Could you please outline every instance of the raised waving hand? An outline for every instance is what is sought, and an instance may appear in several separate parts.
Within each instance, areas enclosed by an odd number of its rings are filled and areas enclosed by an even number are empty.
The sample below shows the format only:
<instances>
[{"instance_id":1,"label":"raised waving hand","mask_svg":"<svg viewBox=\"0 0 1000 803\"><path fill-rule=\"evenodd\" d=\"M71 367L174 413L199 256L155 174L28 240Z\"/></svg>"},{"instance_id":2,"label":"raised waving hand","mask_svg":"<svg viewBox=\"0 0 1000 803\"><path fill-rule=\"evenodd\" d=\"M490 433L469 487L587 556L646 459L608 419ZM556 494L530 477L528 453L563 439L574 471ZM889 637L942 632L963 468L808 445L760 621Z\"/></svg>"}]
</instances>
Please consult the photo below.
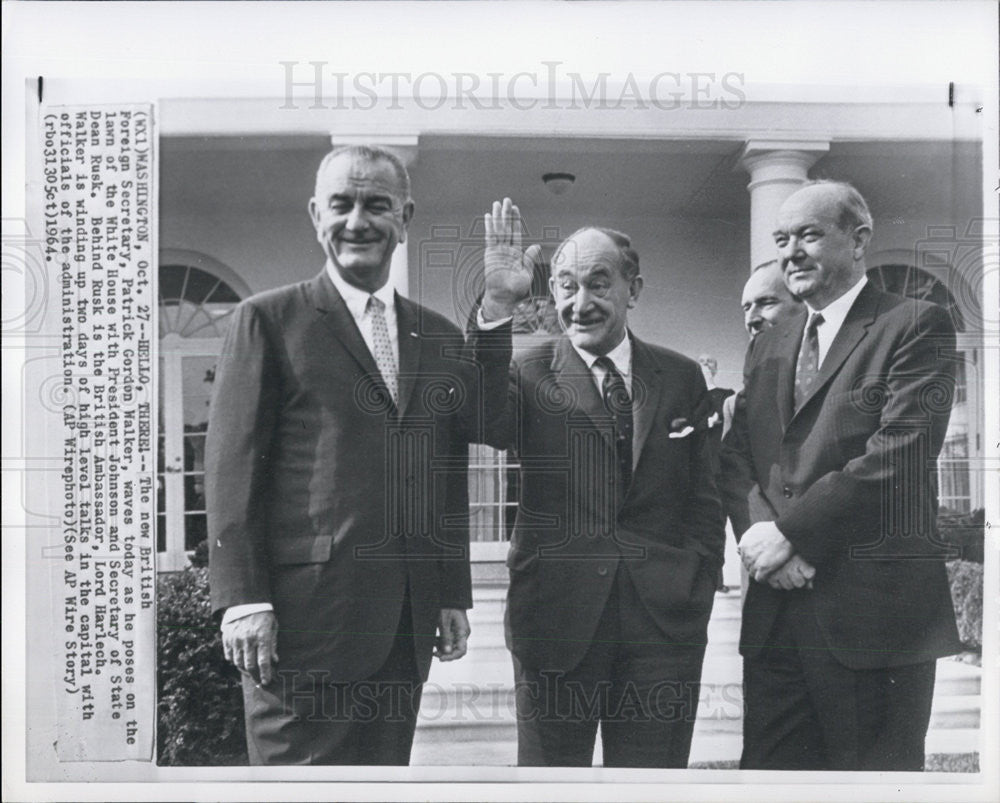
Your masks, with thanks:
<instances>
[{"instance_id":1,"label":"raised waving hand","mask_svg":"<svg viewBox=\"0 0 1000 803\"><path fill-rule=\"evenodd\" d=\"M523 252L521 245L521 218L519 208L505 197L502 202L494 201L491 212L485 214L485 291L482 306L484 320L491 321L512 316L515 307L530 296L534 265L541 257L541 247L535 244Z\"/></svg>"}]
</instances>

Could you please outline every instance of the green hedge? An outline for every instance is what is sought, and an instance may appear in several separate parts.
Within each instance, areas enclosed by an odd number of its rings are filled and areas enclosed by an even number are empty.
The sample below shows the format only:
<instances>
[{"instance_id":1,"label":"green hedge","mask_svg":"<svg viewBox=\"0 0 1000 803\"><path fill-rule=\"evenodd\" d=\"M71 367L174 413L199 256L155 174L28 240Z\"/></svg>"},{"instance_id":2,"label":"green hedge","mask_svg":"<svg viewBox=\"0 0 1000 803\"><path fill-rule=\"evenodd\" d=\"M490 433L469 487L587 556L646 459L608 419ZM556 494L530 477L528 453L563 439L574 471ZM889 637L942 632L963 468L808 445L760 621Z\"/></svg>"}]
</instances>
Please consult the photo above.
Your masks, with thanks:
<instances>
[{"instance_id":1,"label":"green hedge","mask_svg":"<svg viewBox=\"0 0 1000 803\"><path fill-rule=\"evenodd\" d=\"M157 740L158 764L171 766L238 765L247 763L242 698L238 672L224 661L218 624L211 615L207 569L202 566L192 566L180 572L164 573L158 576L157 652L158 670L158 717Z\"/></svg>"},{"instance_id":2,"label":"green hedge","mask_svg":"<svg viewBox=\"0 0 1000 803\"><path fill-rule=\"evenodd\" d=\"M983 563L958 560L946 564L959 634L961 640L967 649L981 652L982 644L983 616Z\"/></svg>"},{"instance_id":3,"label":"green hedge","mask_svg":"<svg viewBox=\"0 0 1000 803\"><path fill-rule=\"evenodd\" d=\"M983 569L985 542L985 517L983 508L967 513L958 513L942 507L937 518L938 533L942 540L960 549L959 559L949 562L947 566L952 598L960 637L967 650L981 651L982 645L983 611Z\"/></svg>"},{"instance_id":4,"label":"green hedge","mask_svg":"<svg viewBox=\"0 0 1000 803\"><path fill-rule=\"evenodd\" d=\"M984 560L985 532L985 513L983 507L969 513L959 513L941 507L937 519L937 528L939 536L944 542L957 546L961 553L956 557L960 560L982 564Z\"/></svg>"}]
</instances>

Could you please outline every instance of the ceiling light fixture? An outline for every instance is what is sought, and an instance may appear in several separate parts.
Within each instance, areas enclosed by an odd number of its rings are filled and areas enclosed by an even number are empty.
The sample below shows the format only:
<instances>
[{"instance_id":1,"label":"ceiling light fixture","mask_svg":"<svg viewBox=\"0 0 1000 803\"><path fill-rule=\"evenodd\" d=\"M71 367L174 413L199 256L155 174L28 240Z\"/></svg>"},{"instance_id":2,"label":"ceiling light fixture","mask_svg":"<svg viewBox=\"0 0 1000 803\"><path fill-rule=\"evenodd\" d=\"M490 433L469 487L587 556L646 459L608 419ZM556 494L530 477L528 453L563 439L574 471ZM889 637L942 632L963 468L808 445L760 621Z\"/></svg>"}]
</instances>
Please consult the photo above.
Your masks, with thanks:
<instances>
[{"instance_id":1,"label":"ceiling light fixture","mask_svg":"<svg viewBox=\"0 0 1000 803\"><path fill-rule=\"evenodd\" d=\"M542 175L542 180L551 193L558 196L564 194L574 183L576 178L573 174L564 172L553 172Z\"/></svg>"}]
</instances>

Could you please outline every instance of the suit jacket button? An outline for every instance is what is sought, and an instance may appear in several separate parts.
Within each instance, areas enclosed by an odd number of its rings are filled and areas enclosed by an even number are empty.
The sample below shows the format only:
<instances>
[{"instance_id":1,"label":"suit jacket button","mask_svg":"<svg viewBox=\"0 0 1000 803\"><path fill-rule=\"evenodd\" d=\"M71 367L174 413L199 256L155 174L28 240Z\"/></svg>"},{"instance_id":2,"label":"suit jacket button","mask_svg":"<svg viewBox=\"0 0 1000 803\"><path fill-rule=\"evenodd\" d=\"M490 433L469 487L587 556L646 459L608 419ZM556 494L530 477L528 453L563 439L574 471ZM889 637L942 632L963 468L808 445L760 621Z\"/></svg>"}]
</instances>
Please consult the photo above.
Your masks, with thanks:
<instances>
[{"instance_id":1,"label":"suit jacket button","mask_svg":"<svg viewBox=\"0 0 1000 803\"><path fill-rule=\"evenodd\" d=\"M784 486L782 490L783 496L786 498L792 498L793 494L792 490L788 486Z\"/></svg>"},{"instance_id":2,"label":"suit jacket button","mask_svg":"<svg viewBox=\"0 0 1000 803\"><path fill-rule=\"evenodd\" d=\"M604 566L602 566L598 568L597 572L599 576L606 576L608 573L608 568Z\"/></svg>"}]
</instances>

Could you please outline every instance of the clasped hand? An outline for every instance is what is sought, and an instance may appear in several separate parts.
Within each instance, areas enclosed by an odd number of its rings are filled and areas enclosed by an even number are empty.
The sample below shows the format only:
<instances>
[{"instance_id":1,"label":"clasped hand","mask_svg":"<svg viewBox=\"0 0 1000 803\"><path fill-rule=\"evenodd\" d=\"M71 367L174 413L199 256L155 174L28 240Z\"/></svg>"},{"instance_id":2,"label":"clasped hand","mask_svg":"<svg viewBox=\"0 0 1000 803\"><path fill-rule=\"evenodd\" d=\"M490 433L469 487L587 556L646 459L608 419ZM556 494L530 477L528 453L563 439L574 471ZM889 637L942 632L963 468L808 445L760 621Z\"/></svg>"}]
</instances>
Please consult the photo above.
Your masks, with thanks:
<instances>
[{"instance_id":1,"label":"clasped hand","mask_svg":"<svg viewBox=\"0 0 1000 803\"><path fill-rule=\"evenodd\" d=\"M750 576L757 582L768 582L772 587L788 590L812 585L812 580L815 575L815 568L800 556L794 553L793 545L783 535L773 521L756 523L744 533L740 541L739 550L742 560Z\"/></svg>"},{"instance_id":2,"label":"clasped hand","mask_svg":"<svg viewBox=\"0 0 1000 803\"><path fill-rule=\"evenodd\" d=\"M523 252L521 246L521 219L518 207L505 197L502 202L494 201L491 213L485 214L485 254L484 258L485 290L482 306L483 317L490 322L512 316L515 307L530 296L535 262L541 259L541 247L535 244Z\"/></svg>"}]
</instances>

